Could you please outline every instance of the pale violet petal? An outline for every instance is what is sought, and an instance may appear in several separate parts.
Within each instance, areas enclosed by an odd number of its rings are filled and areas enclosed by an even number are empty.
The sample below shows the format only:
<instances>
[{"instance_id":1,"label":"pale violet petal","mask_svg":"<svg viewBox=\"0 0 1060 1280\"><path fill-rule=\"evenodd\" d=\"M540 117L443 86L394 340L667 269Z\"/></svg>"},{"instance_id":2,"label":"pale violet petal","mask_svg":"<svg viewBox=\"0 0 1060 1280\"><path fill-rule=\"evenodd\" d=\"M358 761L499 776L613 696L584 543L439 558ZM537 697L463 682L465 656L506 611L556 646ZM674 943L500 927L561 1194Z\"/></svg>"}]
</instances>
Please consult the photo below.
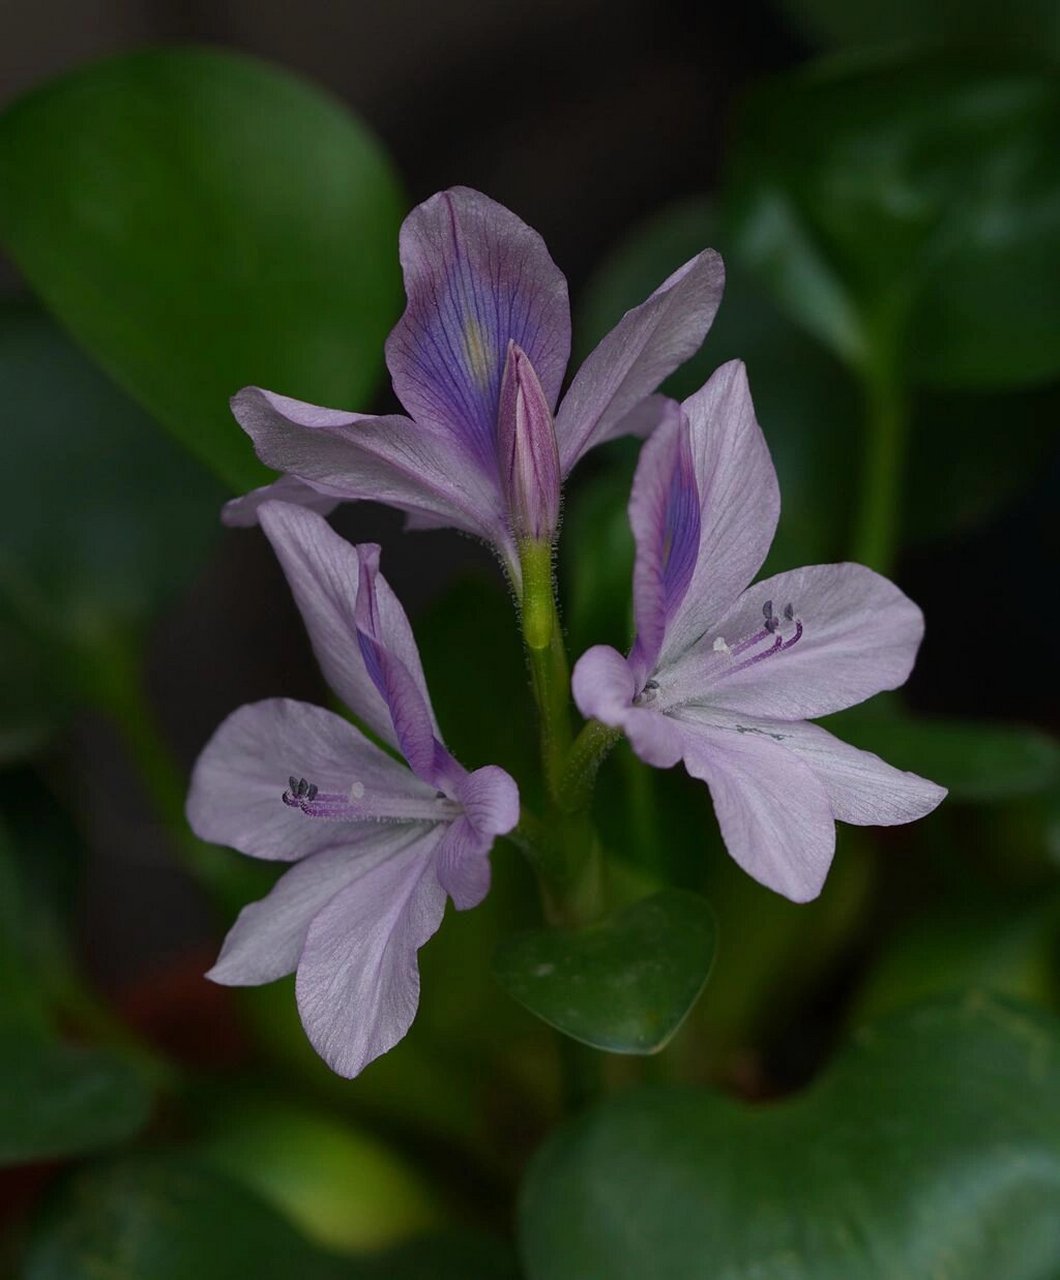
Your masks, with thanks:
<instances>
[{"instance_id":1,"label":"pale violet petal","mask_svg":"<svg viewBox=\"0 0 1060 1280\"><path fill-rule=\"evenodd\" d=\"M225 939L218 960L206 976L223 985L244 986L268 983L295 971L312 919L346 886L382 861L425 839L423 824L377 823L372 822L345 829L350 843L309 856L284 873L266 897L243 908Z\"/></svg>"},{"instance_id":2,"label":"pale violet petal","mask_svg":"<svg viewBox=\"0 0 1060 1280\"><path fill-rule=\"evenodd\" d=\"M768 578L745 591L733 609L707 630L701 641L679 658L661 678L667 705L690 701L784 721L810 719L852 706L879 692L900 687L909 676L925 626L920 609L891 582L864 566L845 563L807 567ZM776 625L772 632L763 628L764 610L770 606Z\"/></svg>"},{"instance_id":3,"label":"pale violet petal","mask_svg":"<svg viewBox=\"0 0 1060 1280\"><path fill-rule=\"evenodd\" d=\"M683 758L688 772L708 785L725 844L731 856L751 877L794 902L806 902L816 897L822 888L834 854L835 832L832 808L825 788L809 765L780 743L756 734L742 734L707 726L674 723L683 736Z\"/></svg>"},{"instance_id":4,"label":"pale violet petal","mask_svg":"<svg viewBox=\"0 0 1060 1280\"><path fill-rule=\"evenodd\" d=\"M486 766L467 776L460 786L459 797L465 815L452 823L441 842L436 856L439 879L459 910L475 907L487 894L490 882L489 853L495 838L511 831L519 820L519 795L515 782L505 771L496 766Z\"/></svg>"},{"instance_id":5,"label":"pale violet petal","mask_svg":"<svg viewBox=\"0 0 1060 1280\"><path fill-rule=\"evenodd\" d=\"M337 1074L353 1078L370 1062L389 1050L405 1035L415 1015L419 994L418 950L435 933L443 917L446 895L437 877L431 848L415 846L375 865L341 891L317 914L310 925L297 969L296 996L303 1025L314 1048Z\"/></svg>"},{"instance_id":6,"label":"pale violet petal","mask_svg":"<svg viewBox=\"0 0 1060 1280\"><path fill-rule=\"evenodd\" d=\"M630 662L612 648L601 645L589 649L576 663L572 676L572 689L575 702L582 715L623 731L634 750L646 763L663 768L673 767L681 757L682 737L674 721L648 706L633 705L637 684Z\"/></svg>"},{"instance_id":7,"label":"pale violet petal","mask_svg":"<svg viewBox=\"0 0 1060 1280\"><path fill-rule=\"evenodd\" d=\"M655 668L670 621L679 607L693 577L700 548L701 512L689 438L689 425L679 406L671 402L670 412L641 450L629 502L629 517L636 548L633 576L633 595L636 638L630 662L639 688Z\"/></svg>"},{"instance_id":8,"label":"pale violet petal","mask_svg":"<svg viewBox=\"0 0 1060 1280\"><path fill-rule=\"evenodd\" d=\"M408 214L400 234L400 254L409 304L386 343L387 361L399 399L418 422L440 426L462 443L486 473L497 476L496 439L499 394L509 341L517 343L529 358L542 384L550 408L554 408L570 352L570 315L565 278L552 260L541 237L507 209L478 192L460 186L434 195Z\"/></svg>"},{"instance_id":9,"label":"pale violet petal","mask_svg":"<svg viewBox=\"0 0 1060 1280\"><path fill-rule=\"evenodd\" d=\"M222 523L232 527L250 527L258 524L258 511L262 504L268 501L282 501L305 507L326 516L339 505L340 499L328 494L323 494L309 484L291 475L285 474L271 484L264 485L226 503L222 510Z\"/></svg>"},{"instance_id":10,"label":"pale violet petal","mask_svg":"<svg viewBox=\"0 0 1060 1280\"><path fill-rule=\"evenodd\" d=\"M390 505L410 514L474 534L507 549L509 540L496 472L484 472L462 445L447 434L401 416L373 417L315 406L256 387L243 388L232 400L232 412L254 443L259 458L273 469L295 477L321 494L339 501L368 500Z\"/></svg>"},{"instance_id":11,"label":"pale violet petal","mask_svg":"<svg viewBox=\"0 0 1060 1280\"><path fill-rule=\"evenodd\" d=\"M678 720L741 735L754 735L782 745L809 766L825 787L835 819L855 825L897 825L917 820L932 812L947 794L945 789L913 773L896 769L874 754L852 746L817 725L806 722L770 720L707 708L685 707L673 713Z\"/></svg>"},{"instance_id":12,"label":"pale violet petal","mask_svg":"<svg viewBox=\"0 0 1060 1280\"><path fill-rule=\"evenodd\" d=\"M187 818L195 834L206 841L231 847L247 855L269 860L292 861L353 841L350 823L315 820L282 800L291 777L304 778L323 792L347 795L353 790L363 798L387 797L392 816L401 816L402 798L408 800L417 815L434 793L403 765L389 757L340 716L316 706L288 699L274 699L243 706L222 722L195 763L187 805Z\"/></svg>"},{"instance_id":13,"label":"pale violet petal","mask_svg":"<svg viewBox=\"0 0 1060 1280\"><path fill-rule=\"evenodd\" d=\"M699 552L691 581L669 621L660 661L664 666L678 657L729 610L762 565L773 538L779 514L779 488L768 448L755 417L744 366L736 360L719 368L702 389L682 405L689 422L693 463L701 507Z\"/></svg>"},{"instance_id":14,"label":"pale violet petal","mask_svg":"<svg viewBox=\"0 0 1060 1280\"><path fill-rule=\"evenodd\" d=\"M258 518L278 556L308 630L315 655L330 686L349 708L391 745L399 745L389 708L366 668L357 637L356 611L363 559L377 560L379 550L372 543L353 547L316 514L283 502L263 504ZM401 661L421 694L433 730L437 733L418 652L406 615L382 575L375 576L375 595L378 618L378 641Z\"/></svg>"},{"instance_id":15,"label":"pale violet petal","mask_svg":"<svg viewBox=\"0 0 1060 1280\"><path fill-rule=\"evenodd\" d=\"M562 470L565 476L588 450L634 424L624 422L628 414L701 346L718 308L724 287L724 270L720 255L708 248L676 271L641 305L630 310L602 340L581 366L560 406L556 423Z\"/></svg>"}]
</instances>

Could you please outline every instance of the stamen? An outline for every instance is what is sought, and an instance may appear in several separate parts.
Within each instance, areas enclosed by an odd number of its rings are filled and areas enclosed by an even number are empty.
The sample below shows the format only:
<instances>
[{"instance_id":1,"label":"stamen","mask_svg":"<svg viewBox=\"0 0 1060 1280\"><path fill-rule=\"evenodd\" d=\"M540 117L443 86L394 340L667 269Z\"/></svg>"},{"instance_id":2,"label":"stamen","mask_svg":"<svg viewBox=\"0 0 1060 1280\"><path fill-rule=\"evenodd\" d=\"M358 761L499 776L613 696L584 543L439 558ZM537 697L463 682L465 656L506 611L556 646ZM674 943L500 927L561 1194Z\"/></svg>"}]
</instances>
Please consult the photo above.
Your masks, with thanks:
<instances>
[{"instance_id":1,"label":"stamen","mask_svg":"<svg viewBox=\"0 0 1060 1280\"><path fill-rule=\"evenodd\" d=\"M792 621L794 618L794 609L792 603L789 602L784 609L784 616L788 621Z\"/></svg>"},{"instance_id":2,"label":"stamen","mask_svg":"<svg viewBox=\"0 0 1060 1280\"><path fill-rule=\"evenodd\" d=\"M794 635L782 644L782 649L786 650L795 645L803 635L803 625L800 619L795 622L796 629Z\"/></svg>"}]
</instances>

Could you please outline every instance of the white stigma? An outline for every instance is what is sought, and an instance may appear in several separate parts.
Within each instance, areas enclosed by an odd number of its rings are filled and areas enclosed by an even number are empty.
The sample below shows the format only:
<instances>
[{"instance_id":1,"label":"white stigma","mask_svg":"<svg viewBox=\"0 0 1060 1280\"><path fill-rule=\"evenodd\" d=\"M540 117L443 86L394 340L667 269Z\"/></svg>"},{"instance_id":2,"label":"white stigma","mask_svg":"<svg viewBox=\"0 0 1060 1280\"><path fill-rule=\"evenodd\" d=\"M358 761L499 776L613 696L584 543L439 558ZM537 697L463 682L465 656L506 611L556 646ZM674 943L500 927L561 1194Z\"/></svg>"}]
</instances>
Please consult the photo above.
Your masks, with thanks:
<instances>
[{"instance_id":1,"label":"white stigma","mask_svg":"<svg viewBox=\"0 0 1060 1280\"><path fill-rule=\"evenodd\" d=\"M714 640L712 648L714 652L727 654L731 656L731 652L730 647L724 638L720 636Z\"/></svg>"},{"instance_id":2,"label":"white stigma","mask_svg":"<svg viewBox=\"0 0 1060 1280\"><path fill-rule=\"evenodd\" d=\"M356 779L352 784L349 791L349 799L354 802L360 801L364 797L365 791L364 784Z\"/></svg>"}]
</instances>

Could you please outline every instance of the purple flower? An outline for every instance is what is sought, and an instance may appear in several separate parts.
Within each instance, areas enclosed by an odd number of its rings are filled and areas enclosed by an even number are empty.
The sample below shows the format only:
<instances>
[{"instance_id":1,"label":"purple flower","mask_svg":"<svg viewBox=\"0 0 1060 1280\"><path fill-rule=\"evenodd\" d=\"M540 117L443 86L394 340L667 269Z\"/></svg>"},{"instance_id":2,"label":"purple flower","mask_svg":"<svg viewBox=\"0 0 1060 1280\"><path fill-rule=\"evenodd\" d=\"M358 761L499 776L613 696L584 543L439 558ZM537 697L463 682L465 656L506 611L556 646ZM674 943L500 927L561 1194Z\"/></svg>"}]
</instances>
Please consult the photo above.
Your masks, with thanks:
<instances>
[{"instance_id":1,"label":"purple flower","mask_svg":"<svg viewBox=\"0 0 1060 1280\"><path fill-rule=\"evenodd\" d=\"M779 516L779 492L771 458L754 415L743 364L734 362L720 368L699 392L669 413L641 452L628 510L636 544L633 590L636 639L628 659L604 645L584 653L573 674L574 699L584 715L623 730L641 760L662 768L683 761L690 775L707 782L728 852L752 877L796 902L818 895L833 857L836 819L859 825L890 825L914 820L932 811L946 794L942 788L844 743L807 719L843 709L907 680L923 633L922 613L895 585L867 568L849 563L806 567L748 586L766 557Z\"/></svg>"},{"instance_id":2,"label":"purple flower","mask_svg":"<svg viewBox=\"0 0 1060 1280\"><path fill-rule=\"evenodd\" d=\"M402 752L408 767L386 754L340 715L286 698L243 706L222 723L196 763L188 803L188 820L199 837L259 858L296 863L263 899L242 910L209 977L227 985L256 985L297 971L296 993L303 1024L314 1047L336 1072L351 1077L404 1036L416 1012L419 984L416 953L439 927L448 893L459 910L477 906L489 889L489 852L495 836L509 832L518 820L518 791L508 773L493 765L468 773L441 744L419 657L405 613L378 570L377 546L352 546L335 534L320 515L275 500L260 506L259 521L276 550L308 629L316 657L332 689L382 740Z\"/></svg>"},{"instance_id":3,"label":"purple flower","mask_svg":"<svg viewBox=\"0 0 1060 1280\"><path fill-rule=\"evenodd\" d=\"M668 278L644 304L628 312L587 358L555 411L570 352L570 321L566 282L539 235L505 208L473 190L456 188L435 195L412 211L401 229L400 252L409 302L387 343L387 359L395 391L411 416L374 417L312 406L259 388L244 388L233 399L233 411L265 463L286 476L284 498L311 502L371 499L406 510L412 527L456 526L492 542L517 578L517 541L525 537L552 537L558 516L560 484L581 456L593 446L623 433L647 434L658 421L662 401L650 397L662 380L700 346L717 309L724 283L721 259L707 249ZM234 524L252 523L259 504L271 496L271 485L228 504L225 519Z\"/></svg>"}]
</instances>

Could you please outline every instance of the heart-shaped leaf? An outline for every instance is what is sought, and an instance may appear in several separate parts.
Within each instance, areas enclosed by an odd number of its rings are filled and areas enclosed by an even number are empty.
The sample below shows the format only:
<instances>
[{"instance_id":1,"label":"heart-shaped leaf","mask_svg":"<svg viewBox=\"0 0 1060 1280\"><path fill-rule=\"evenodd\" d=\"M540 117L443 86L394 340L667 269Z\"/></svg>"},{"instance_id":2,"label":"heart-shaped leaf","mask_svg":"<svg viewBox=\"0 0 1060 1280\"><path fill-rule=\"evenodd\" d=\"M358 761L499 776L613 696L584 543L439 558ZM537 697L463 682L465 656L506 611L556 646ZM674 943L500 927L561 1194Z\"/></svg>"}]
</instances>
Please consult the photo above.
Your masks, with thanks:
<instances>
[{"instance_id":1,"label":"heart-shaped leaf","mask_svg":"<svg viewBox=\"0 0 1060 1280\"><path fill-rule=\"evenodd\" d=\"M597 1049L624 1054L651 1054L665 1046L687 1015L707 981L715 952L715 924L709 905L697 894L670 888L644 899L595 924L579 930L543 929L515 934L501 944L494 957L494 973L510 995L545 1021L571 1037Z\"/></svg>"},{"instance_id":2,"label":"heart-shaped leaf","mask_svg":"<svg viewBox=\"0 0 1060 1280\"><path fill-rule=\"evenodd\" d=\"M814 1087L798 1098L769 1106L748 1106L705 1091L654 1088L629 1092L580 1117L549 1140L530 1171L521 1206L521 1249L530 1280L645 1280L926 1280L944 1275L962 1280L1053 1280L1060 1270L1060 1032L1055 1020L982 996L971 996L959 1004L924 1007L864 1032Z\"/></svg>"},{"instance_id":3,"label":"heart-shaped leaf","mask_svg":"<svg viewBox=\"0 0 1060 1280\"><path fill-rule=\"evenodd\" d=\"M220 49L137 52L82 68L25 96L0 118L0 237L26 277L52 310L109 372L231 486L243 490L267 476L228 410L228 398L244 384L258 383L315 403L362 408L382 369L382 342L401 305L396 246L401 201L388 161L367 129L337 102L286 72Z\"/></svg>"},{"instance_id":4,"label":"heart-shaped leaf","mask_svg":"<svg viewBox=\"0 0 1060 1280\"><path fill-rule=\"evenodd\" d=\"M951 57L845 61L808 69L762 86L747 100L725 196L732 243L794 317L859 370L895 364L914 382L953 387L998 387L1030 384L1060 373L1060 291L1049 287L1043 270L1060 256L1060 85L1050 69Z\"/></svg>"}]
</instances>

